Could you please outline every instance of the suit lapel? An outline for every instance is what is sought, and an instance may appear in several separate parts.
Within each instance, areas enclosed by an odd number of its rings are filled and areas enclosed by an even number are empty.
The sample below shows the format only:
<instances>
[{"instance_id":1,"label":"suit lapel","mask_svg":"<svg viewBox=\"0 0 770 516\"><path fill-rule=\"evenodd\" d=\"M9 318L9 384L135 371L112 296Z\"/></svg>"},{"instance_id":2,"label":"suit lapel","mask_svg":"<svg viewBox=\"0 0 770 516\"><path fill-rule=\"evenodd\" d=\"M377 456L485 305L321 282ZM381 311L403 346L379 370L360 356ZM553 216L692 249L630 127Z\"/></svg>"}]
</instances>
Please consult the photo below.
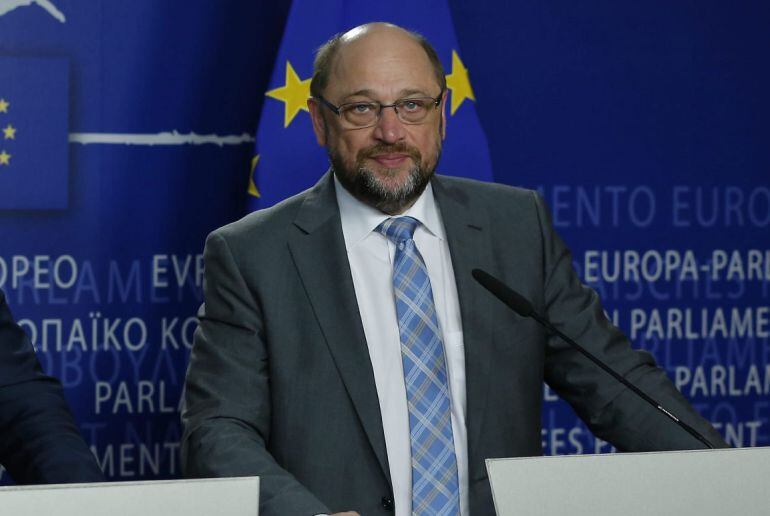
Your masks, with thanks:
<instances>
[{"instance_id":1,"label":"suit lapel","mask_svg":"<svg viewBox=\"0 0 770 516\"><path fill-rule=\"evenodd\" d=\"M331 173L327 173L309 193L299 211L294 223L299 230L288 240L291 254L327 344L363 427L384 472L390 482L390 477L382 421L372 367L350 272Z\"/></svg>"},{"instance_id":2,"label":"suit lapel","mask_svg":"<svg viewBox=\"0 0 770 516\"><path fill-rule=\"evenodd\" d=\"M331 174L329 173L309 192L295 220L295 226L300 230L288 240L291 254L332 356L375 454L388 480L390 476L378 397L372 368L351 276ZM476 457L487 405L493 341L492 325L489 319L492 297L486 296L470 275L473 268L496 271L485 212L481 207L473 206L470 198L463 189L440 177L435 177L432 184L447 235L460 305L465 350L468 447L472 480L484 475L483 457Z\"/></svg>"},{"instance_id":3,"label":"suit lapel","mask_svg":"<svg viewBox=\"0 0 770 516\"><path fill-rule=\"evenodd\" d=\"M465 190L441 177L435 177L432 183L436 200L440 210L447 235L460 305L466 365L466 420L470 473L471 481L485 474L483 457L479 458L477 452L489 396L488 391L493 342L492 325L488 319L493 311L489 301L493 299L484 292L471 276L472 269L479 268L488 271L495 271L491 240L488 230L489 225L483 207L475 206Z\"/></svg>"}]
</instances>

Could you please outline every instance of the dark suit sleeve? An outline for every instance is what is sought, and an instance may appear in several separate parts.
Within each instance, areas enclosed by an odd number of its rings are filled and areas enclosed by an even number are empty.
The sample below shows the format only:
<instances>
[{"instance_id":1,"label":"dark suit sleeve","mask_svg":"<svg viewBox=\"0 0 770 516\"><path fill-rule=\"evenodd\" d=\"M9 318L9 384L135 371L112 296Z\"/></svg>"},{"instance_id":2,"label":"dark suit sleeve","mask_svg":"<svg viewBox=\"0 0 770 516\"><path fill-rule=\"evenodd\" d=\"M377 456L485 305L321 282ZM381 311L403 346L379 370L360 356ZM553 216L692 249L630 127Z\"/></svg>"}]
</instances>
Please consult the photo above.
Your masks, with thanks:
<instances>
[{"instance_id":1,"label":"dark suit sleeve","mask_svg":"<svg viewBox=\"0 0 770 516\"><path fill-rule=\"evenodd\" d=\"M182 444L182 467L186 477L260 476L260 514L273 515L328 513L328 509L290 474L279 465L268 451L271 427L270 363L265 343L265 323L262 319L260 309L241 276L234 258L224 238L215 233L208 238L204 254L205 264L204 303L199 313L200 324L196 334L185 385L184 406L182 416L185 429Z\"/></svg>"},{"instance_id":2,"label":"dark suit sleeve","mask_svg":"<svg viewBox=\"0 0 770 516\"><path fill-rule=\"evenodd\" d=\"M16 482L22 484L84 482L104 481L103 476L94 457L83 440L70 413L59 382L43 374L31 343L21 328L13 322L4 295L0 291L0 461Z\"/></svg>"},{"instance_id":3,"label":"dark suit sleeve","mask_svg":"<svg viewBox=\"0 0 770 516\"><path fill-rule=\"evenodd\" d=\"M656 365L651 355L643 351L633 350L627 337L608 321L595 291L582 284L573 268L571 253L552 228L548 211L540 198L533 194L541 228L544 263L544 310L552 323L600 358L658 402L702 434L716 447L728 447L717 431L703 419L678 391L662 369ZM643 451L704 448L701 443L654 408L647 404L557 337L553 336L548 342L545 374L546 382L569 403L597 436L613 444L621 451Z\"/></svg>"}]
</instances>

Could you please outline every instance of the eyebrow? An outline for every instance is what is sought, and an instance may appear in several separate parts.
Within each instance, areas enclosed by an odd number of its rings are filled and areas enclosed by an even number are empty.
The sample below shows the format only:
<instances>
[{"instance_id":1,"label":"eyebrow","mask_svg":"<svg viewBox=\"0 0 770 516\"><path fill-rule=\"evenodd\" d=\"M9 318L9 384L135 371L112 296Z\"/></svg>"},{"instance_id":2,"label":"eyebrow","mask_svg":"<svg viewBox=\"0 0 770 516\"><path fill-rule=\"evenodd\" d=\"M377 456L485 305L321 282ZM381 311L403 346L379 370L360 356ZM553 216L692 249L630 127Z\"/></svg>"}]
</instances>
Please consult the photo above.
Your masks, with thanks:
<instances>
[{"instance_id":1,"label":"eyebrow","mask_svg":"<svg viewBox=\"0 0 770 516\"><path fill-rule=\"evenodd\" d=\"M431 95L420 89L410 88L401 90L395 100L401 99L416 95L419 96L431 97ZM348 94L342 98L343 103L351 97L358 96L363 96L368 97L374 99L378 97L373 90L369 89L362 89Z\"/></svg>"}]
</instances>

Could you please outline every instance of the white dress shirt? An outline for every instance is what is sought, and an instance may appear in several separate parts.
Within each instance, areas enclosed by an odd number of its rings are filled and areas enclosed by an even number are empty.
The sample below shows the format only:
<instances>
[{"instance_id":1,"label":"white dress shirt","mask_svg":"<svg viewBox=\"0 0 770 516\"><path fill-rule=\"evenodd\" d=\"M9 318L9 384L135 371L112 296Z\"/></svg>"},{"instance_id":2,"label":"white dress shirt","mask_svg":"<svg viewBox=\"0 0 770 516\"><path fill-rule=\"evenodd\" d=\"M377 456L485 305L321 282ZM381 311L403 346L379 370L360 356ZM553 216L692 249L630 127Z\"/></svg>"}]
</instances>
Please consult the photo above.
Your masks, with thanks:
<instances>
[{"instance_id":1,"label":"white dress shirt","mask_svg":"<svg viewBox=\"0 0 770 516\"><path fill-rule=\"evenodd\" d=\"M389 216L354 198L334 177L335 189L341 217L341 223L356 296L373 370L378 396L394 494L395 516L411 516L411 501L412 497L410 433L400 340L392 280L395 245L374 229ZM410 209L401 215L413 217L421 222L414 233L414 241L426 264L432 288L438 321L442 334L448 370L451 407L451 420L459 478L461 515L468 516L468 461L467 456L465 356L459 303L450 253L442 220L429 184L425 191Z\"/></svg>"}]
</instances>

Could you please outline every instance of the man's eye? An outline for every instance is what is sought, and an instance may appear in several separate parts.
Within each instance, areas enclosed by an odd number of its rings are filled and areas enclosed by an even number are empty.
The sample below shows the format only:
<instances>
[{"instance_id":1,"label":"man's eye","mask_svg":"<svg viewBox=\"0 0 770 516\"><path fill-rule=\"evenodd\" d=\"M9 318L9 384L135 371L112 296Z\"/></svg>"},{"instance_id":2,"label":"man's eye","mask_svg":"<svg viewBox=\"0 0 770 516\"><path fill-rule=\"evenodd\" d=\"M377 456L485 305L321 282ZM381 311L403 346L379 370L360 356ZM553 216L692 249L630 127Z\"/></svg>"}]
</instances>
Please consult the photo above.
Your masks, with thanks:
<instances>
[{"instance_id":1,"label":"man's eye","mask_svg":"<svg viewBox=\"0 0 770 516\"><path fill-rule=\"evenodd\" d=\"M422 101L418 100L407 99L407 100L402 101L402 108L408 111L417 111L423 108L424 104Z\"/></svg>"},{"instance_id":2,"label":"man's eye","mask_svg":"<svg viewBox=\"0 0 770 516\"><path fill-rule=\"evenodd\" d=\"M369 113L372 109L372 108L371 104L363 103L359 104L354 104L350 109L353 113L358 114L364 114Z\"/></svg>"}]
</instances>

